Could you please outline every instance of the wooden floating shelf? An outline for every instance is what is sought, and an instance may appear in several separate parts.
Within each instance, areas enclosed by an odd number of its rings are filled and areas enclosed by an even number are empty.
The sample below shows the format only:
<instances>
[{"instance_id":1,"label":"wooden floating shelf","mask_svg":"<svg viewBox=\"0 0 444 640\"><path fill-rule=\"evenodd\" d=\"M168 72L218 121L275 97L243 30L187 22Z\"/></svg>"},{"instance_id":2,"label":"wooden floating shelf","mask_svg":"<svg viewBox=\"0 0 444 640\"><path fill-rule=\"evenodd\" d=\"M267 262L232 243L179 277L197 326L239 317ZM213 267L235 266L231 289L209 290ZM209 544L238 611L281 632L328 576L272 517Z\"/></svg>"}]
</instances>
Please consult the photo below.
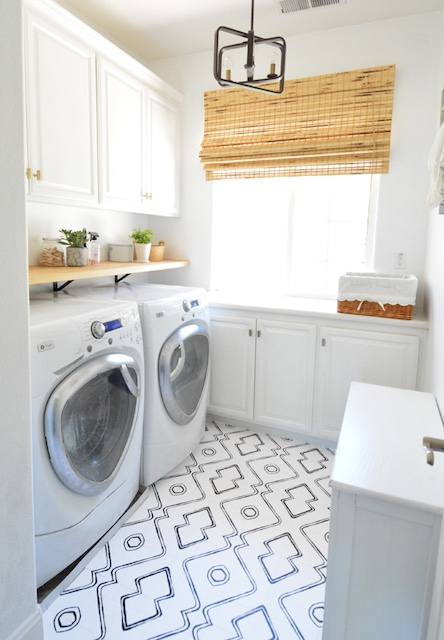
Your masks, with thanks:
<instances>
[{"instance_id":1,"label":"wooden floating shelf","mask_svg":"<svg viewBox=\"0 0 444 640\"><path fill-rule=\"evenodd\" d=\"M164 260L162 261L145 263L131 262L118 262L104 261L97 264L83 267L56 267L34 266L29 266L29 285L61 282L109 276L123 276L136 273L152 272L185 267L190 264L188 260Z\"/></svg>"}]
</instances>

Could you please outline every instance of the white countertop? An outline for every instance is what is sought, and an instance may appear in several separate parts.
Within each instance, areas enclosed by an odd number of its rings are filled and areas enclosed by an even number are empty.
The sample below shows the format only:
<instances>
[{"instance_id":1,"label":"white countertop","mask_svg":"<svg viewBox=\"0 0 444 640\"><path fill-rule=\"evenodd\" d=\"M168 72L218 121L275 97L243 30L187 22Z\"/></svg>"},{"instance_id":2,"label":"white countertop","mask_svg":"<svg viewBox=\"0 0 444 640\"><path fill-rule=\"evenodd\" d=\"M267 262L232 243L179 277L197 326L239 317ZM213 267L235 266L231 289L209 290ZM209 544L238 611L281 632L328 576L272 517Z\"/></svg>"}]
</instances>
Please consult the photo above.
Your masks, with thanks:
<instances>
[{"instance_id":1,"label":"white countertop","mask_svg":"<svg viewBox=\"0 0 444 640\"><path fill-rule=\"evenodd\" d=\"M214 309L220 308L229 309L240 309L306 316L319 317L329 319L354 321L358 323L367 322L373 322L382 327L386 325L411 326L417 328L428 329L428 322L423 312L414 312L411 320L384 318L362 315L337 313L337 301L333 300L310 298L303 298L292 296L274 296L269 294L213 291L206 293L210 307Z\"/></svg>"},{"instance_id":2,"label":"white countertop","mask_svg":"<svg viewBox=\"0 0 444 640\"><path fill-rule=\"evenodd\" d=\"M434 466L428 465L422 442L424 435L444 439L444 429L434 396L428 393L386 387L354 382L351 387L340 436L331 481L333 487L359 494L381 498L409 506L439 513L444 513L444 453L436 453Z\"/></svg>"}]
</instances>

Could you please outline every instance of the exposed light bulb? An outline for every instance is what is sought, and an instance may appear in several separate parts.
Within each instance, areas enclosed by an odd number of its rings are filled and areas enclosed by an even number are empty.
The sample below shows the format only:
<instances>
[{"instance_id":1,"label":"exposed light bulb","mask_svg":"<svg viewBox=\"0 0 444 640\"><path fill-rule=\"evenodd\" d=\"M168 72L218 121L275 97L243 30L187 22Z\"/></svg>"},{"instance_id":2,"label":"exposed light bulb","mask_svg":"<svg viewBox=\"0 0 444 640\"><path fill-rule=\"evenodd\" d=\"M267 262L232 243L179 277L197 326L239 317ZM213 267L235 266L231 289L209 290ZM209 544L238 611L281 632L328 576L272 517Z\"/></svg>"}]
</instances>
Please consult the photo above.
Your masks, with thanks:
<instances>
[{"instance_id":1,"label":"exposed light bulb","mask_svg":"<svg viewBox=\"0 0 444 640\"><path fill-rule=\"evenodd\" d=\"M223 59L223 66L225 70L225 76L226 80L231 80L232 61L231 57L227 56L226 55Z\"/></svg>"},{"instance_id":2,"label":"exposed light bulb","mask_svg":"<svg viewBox=\"0 0 444 640\"><path fill-rule=\"evenodd\" d=\"M279 57L276 51L273 51L269 56L270 71L267 77L270 78L278 77L276 73L276 66L278 62Z\"/></svg>"}]
</instances>

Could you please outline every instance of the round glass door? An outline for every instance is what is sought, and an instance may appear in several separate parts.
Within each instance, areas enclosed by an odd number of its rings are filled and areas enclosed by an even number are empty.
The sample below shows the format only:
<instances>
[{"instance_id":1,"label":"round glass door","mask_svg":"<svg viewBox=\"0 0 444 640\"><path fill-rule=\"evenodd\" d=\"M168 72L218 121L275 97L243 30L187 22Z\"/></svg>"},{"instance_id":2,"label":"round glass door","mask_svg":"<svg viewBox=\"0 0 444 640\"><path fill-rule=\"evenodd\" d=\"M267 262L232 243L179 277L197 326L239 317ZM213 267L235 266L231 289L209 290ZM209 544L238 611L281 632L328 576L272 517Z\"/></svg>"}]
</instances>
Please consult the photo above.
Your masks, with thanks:
<instances>
[{"instance_id":1,"label":"round glass door","mask_svg":"<svg viewBox=\"0 0 444 640\"><path fill-rule=\"evenodd\" d=\"M138 409L141 379L139 368L135 360L129 356L121 354L106 354L87 361L64 379L55 389L46 406L44 420L45 436L52 466L60 479L68 488L80 494L93 495L103 492L111 483L123 459L132 436Z\"/></svg>"},{"instance_id":2,"label":"round glass door","mask_svg":"<svg viewBox=\"0 0 444 640\"><path fill-rule=\"evenodd\" d=\"M171 335L164 344L159 356L159 379L160 391L164 406L169 416L179 425L186 425L192 420L196 413L200 403L205 385L209 360L209 337L206 325L193 322L183 326Z\"/></svg>"}]
</instances>

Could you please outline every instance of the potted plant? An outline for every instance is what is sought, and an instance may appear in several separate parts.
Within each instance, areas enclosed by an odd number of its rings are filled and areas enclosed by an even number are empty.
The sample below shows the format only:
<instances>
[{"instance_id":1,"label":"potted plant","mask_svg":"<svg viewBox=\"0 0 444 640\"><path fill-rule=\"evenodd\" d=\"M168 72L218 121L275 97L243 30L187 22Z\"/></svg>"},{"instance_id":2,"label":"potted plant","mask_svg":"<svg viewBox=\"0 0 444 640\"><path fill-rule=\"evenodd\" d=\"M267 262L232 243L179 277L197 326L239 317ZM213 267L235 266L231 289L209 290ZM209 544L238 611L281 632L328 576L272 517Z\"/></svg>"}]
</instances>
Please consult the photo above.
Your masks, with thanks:
<instances>
[{"instance_id":1,"label":"potted plant","mask_svg":"<svg viewBox=\"0 0 444 640\"><path fill-rule=\"evenodd\" d=\"M65 229L58 230L62 235L59 243L66 246L66 262L67 266L86 266L88 263L88 252L87 247L88 233L86 229L74 231Z\"/></svg>"},{"instance_id":2,"label":"potted plant","mask_svg":"<svg viewBox=\"0 0 444 640\"><path fill-rule=\"evenodd\" d=\"M154 234L152 230L148 229L143 230L138 226L129 237L133 240L135 249L136 257L136 261L141 262L149 262L149 257L151 246L151 242Z\"/></svg>"}]
</instances>

